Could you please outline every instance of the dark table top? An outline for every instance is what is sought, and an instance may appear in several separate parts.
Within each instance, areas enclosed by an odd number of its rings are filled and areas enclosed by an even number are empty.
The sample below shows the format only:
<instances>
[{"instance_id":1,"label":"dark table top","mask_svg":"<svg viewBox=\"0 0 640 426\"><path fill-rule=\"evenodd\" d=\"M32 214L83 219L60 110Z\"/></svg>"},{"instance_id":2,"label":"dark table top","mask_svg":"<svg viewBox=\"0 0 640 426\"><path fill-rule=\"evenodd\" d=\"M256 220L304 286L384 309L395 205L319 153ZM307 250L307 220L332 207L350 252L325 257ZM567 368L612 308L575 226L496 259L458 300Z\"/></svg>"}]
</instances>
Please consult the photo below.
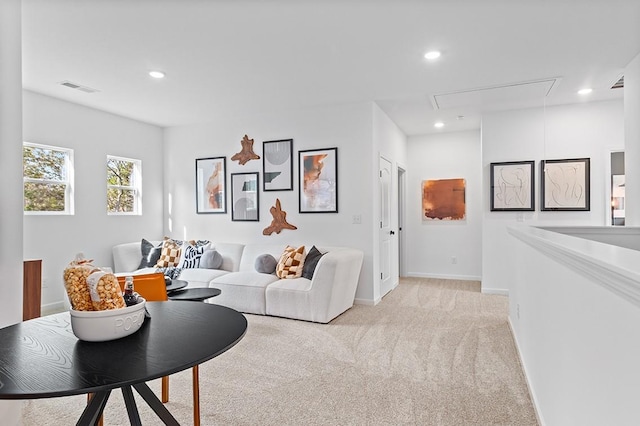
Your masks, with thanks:
<instances>
[{"instance_id":1,"label":"dark table top","mask_svg":"<svg viewBox=\"0 0 640 426\"><path fill-rule=\"evenodd\" d=\"M190 288L174 291L168 294L168 298L173 301L183 300L186 301L201 301L217 296L221 294L221 290L216 288L204 287L193 287L195 288Z\"/></svg>"},{"instance_id":2,"label":"dark table top","mask_svg":"<svg viewBox=\"0 0 640 426\"><path fill-rule=\"evenodd\" d=\"M121 339L105 342L86 342L78 340L71 331L69 312L38 318L0 329L0 399L30 399L71 395L108 390L147 381L183 370L211 359L231 348L244 336L247 326L246 318L239 312L219 305L181 301L147 302L147 308L151 315L137 332Z\"/></svg>"},{"instance_id":3,"label":"dark table top","mask_svg":"<svg viewBox=\"0 0 640 426\"><path fill-rule=\"evenodd\" d=\"M166 285L166 290L168 293L174 291L181 289L182 289L188 285L188 281L175 279L173 281L172 279L168 285Z\"/></svg>"}]
</instances>

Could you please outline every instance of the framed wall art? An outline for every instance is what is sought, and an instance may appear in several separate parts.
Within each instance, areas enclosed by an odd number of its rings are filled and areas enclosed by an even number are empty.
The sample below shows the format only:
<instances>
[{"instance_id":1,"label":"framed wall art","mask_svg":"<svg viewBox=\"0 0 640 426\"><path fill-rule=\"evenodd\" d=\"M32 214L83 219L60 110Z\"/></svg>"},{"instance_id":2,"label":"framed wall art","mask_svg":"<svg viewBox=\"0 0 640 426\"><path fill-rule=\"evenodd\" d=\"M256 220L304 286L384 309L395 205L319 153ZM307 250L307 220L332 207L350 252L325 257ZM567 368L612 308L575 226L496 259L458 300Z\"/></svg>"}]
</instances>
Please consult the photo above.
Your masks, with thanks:
<instances>
[{"instance_id":1,"label":"framed wall art","mask_svg":"<svg viewBox=\"0 0 640 426\"><path fill-rule=\"evenodd\" d=\"M464 220L466 217L466 198L465 189L466 183L464 178L456 178L454 179L426 180L422 182L422 217L423 221L440 220L450 221L455 220Z\"/></svg>"},{"instance_id":2,"label":"framed wall art","mask_svg":"<svg viewBox=\"0 0 640 426\"><path fill-rule=\"evenodd\" d=\"M259 176L257 172L251 173L231 173L231 195L232 203L231 207L232 221L259 221Z\"/></svg>"},{"instance_id":3,"label":"framed wall art","mask_svg":"<svg viewBox=\"0 0 640 426\"><path fill-rule=\"evenodd\" d=\"M534 211L535 207L534 179L535 167L535 161L522 161L518 162L512 162L490 163L490 211Z\"/></svg>"},{"instance_id":4,"label":"framed wall art","mask_svg":"<svg viewBox=\"0 0 640 426\"><path fill-rule=\"evenodd\" d=\"M338 191L337 148L321 149L299 151L299 213L338 213Z\"/></svg>"},{"instance_id":5,"label":"framed wall art","mask_svg":"<svg viewBox=\"0 0 640 426\"><path fill-rule=\"evenodd\" d=\"M578 159L546 160L541 161L541 211L590 211L590 158L580 158Z\"/></svg>"},{"instance_id":6,"label":"framed wall art","mask_svg":"<svg viewBox=\"0 0 640 426\"><path fill-rule=\"evenodd\" d=\"M280 191L293 190L293 139L267 141L263 142L263 191Z\"/></svg>"},{"instance_id":7,"label":"framed wall art","mask_svg":"<svg viewBox=\"0 0 640 426\"><path fill-rule=\"evenodd\" d=\"M196 195L197 213L226 213L226 157L213 157L209 158L201 158L195 160L196 168Z\"/></svg>"}]
</instances>

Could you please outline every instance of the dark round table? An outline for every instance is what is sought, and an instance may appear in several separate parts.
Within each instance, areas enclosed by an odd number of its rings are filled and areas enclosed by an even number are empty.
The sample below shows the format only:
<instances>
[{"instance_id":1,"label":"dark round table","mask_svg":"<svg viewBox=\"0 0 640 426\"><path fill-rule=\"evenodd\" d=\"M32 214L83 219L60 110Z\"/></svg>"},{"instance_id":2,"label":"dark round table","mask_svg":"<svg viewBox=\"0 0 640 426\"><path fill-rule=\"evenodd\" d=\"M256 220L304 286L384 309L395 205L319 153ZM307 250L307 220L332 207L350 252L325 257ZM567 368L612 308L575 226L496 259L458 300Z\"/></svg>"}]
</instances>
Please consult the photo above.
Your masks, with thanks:
<instances>
[{"instance_id":1,"label":"dark round table","mask_svg":"<svg viewBox=\"0 0 640 426\"><path fill-rule=\"evenodd\" d=\"M167 293L170 293L174 291L182 289L188 285L188 282L184 280L174 279L173 279L166 285L166 289Z\"/></svg>"},{"instance_id":2,"label":"dark round table","mask_svg":"<svg viewBox=\"0 0 640 426\"><path fill-rule=\"evenodd\" d=\"M179 424L145 382L190 368L213 358L233 347L244 336L247 326L246 318L235 310L219 305L178 301L166 302L148 302L147 306L150 316L136 333L120 339L106 342L86 342L78 340L72 332L68 312L38 318L0 329L0 399L36 399L90 393L95 393L79 420L77 425L93 425L101 415L111 390L121 387L132 426L140 423L132 391L132 386L166 424L175 425Z\"/></svg>"},{"instance_id":3,"label":"dark round table","mask_svg":"<svg viewBox=\"0 0 640 426\"><path fill-rule=\"evenodd\" d=\"M216 288L204 287L195 287L181 290L174 291L168 294L168 298L173 301L179 301L177 300L188 301L203 301L210 298L217 296L221 294L221 290Z\"/></svg>"}]
</instances>

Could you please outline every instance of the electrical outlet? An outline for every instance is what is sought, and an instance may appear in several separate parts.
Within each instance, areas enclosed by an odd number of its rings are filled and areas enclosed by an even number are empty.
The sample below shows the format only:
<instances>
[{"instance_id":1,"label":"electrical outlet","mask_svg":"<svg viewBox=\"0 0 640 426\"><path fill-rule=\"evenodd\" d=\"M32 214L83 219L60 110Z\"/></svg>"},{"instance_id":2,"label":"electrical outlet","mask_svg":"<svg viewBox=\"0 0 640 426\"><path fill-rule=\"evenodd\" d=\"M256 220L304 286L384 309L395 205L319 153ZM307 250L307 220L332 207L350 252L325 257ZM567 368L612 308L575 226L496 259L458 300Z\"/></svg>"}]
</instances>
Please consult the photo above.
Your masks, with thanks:
<instances>
[{"instance_id":1,"label":"electrical outlet","mask_svg":"<svg viewBox=\"0 0 640 426\"><path fill-rule=\"evenodd\" d=\"M353 215L352 222L354 224L361 224L362 222L362 216L359 214L355 215Z\"/></svg>"},{"instance_id":2,"label":"electrical outlet","mask_svg":"<svg viewBox=\"0 0 640 426\"><path fill-rule=\"evenodd\" d=\"M516 306L516 313L517 319L520 319L520 306L518 303Z\"/></svg>"},{"instance_id":3,"label":"electrical outlet","mask_svg":"<svg viewBox=\"0 0 640 426\"><path fill-rule=\"evenodd\" d=\"M48 279L46 278L42 278L41 282L42 288L48 288Z\"/></svg>"},{"instance_id":4,"label":"electrical outlet","mask_svg":"<svg viewBox=\"0 0 640 426\"><path fill-rule=\"evenodd\" d=\"M457 258L456 256L452 256L451 259L451 263L453 264L457 264Z\"/></svg>"}]
</instances>

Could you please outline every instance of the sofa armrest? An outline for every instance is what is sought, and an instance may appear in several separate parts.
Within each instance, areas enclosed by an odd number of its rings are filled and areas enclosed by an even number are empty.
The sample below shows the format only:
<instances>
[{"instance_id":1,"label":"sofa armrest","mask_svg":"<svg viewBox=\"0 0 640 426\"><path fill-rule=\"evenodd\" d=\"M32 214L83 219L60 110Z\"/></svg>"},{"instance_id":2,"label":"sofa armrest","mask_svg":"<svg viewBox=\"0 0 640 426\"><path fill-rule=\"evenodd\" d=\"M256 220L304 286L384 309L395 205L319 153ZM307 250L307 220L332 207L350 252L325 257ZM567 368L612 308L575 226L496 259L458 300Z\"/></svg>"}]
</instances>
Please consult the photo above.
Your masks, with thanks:
<instances>
[{"instance_id":1,"label":"sofa armrest","mask_svg":"<svg viewBox=\"0 0 640 426\"><path fill-rule=\"evenodd\" d=\"M326 312L326 318L330 320L353 306L359 278L363 262L364 253L360 250L349 248L332 248L320 258L311 282L310 295L315 307L322 312Z\"/></svg>"},{"instance_id":2,"label":"sofa armrest","mask_svg":"<svg viewBox=\"0 0 640 426\"><path fill-rule=\"evenodd\" d=\"M136 242L134 243L125 243L113 246L112 251L113 259L114 273L127 272L131 272L137 270L142 258L141 249L141 242Z\"/></svg>"}]
</instances>

